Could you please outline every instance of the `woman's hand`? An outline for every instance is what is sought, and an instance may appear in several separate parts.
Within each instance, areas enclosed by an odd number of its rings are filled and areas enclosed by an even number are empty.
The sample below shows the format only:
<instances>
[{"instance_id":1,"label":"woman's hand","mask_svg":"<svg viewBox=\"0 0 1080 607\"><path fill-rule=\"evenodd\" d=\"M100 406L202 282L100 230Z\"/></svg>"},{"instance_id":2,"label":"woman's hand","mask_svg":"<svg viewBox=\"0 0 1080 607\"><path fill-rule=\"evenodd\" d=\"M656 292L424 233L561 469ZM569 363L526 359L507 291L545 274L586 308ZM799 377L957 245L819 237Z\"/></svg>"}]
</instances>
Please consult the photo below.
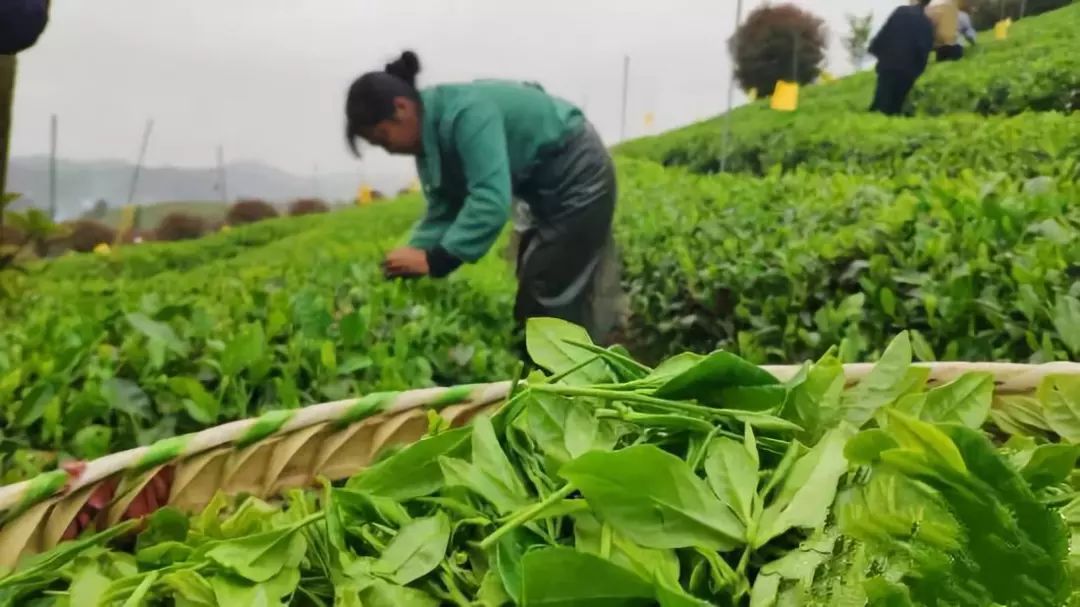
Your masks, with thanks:
<instances>
[{"instance_id":1,"label":"woman's hand","mask_svg":"<svg viewBox=\"0 0 1080 607\"><path fill-rule=\"evenodd\" d=\"M402 247L388 253L383 263L383 271L387 277L416 277L428 275L430 271L426 250L410 247Z\"/></svg>"}]
</instances>

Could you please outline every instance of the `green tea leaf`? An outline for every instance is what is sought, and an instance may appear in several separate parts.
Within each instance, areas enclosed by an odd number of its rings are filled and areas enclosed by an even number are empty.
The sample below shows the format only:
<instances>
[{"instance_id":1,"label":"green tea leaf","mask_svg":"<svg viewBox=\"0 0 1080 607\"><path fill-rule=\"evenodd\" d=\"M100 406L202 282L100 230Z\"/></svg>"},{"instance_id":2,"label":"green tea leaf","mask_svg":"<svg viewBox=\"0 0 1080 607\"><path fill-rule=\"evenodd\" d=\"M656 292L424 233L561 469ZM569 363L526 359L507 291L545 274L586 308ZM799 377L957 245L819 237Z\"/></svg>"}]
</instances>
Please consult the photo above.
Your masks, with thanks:
<instances>
[{"instance_id":1,"label":"green tea leaf","mask_svg":"<svg viewBox=\"0 0 1080 607\"><path fill-rule=\"evenodd\" d=\"M201 574L192 570L180 570L162 576L161 582L172 591L177 607L217 607L217 603L213 587Z\"/></svg>"},{"instance_id":2,"label":"green tea leaf","mask_svg":"<svg viewBox=\"0 0 1080 607\"><path fill-rule=\"evenodd\" d=\"M372 572L400 585L408 584L433 571L445 557L451 531L450 523L444 514L440 513L432 517L414 520L401 529L372 568Z\"/></svg>"},{"instance_id":3,"label":"green tea leaf","mask_svg":"<svg viewBox=\"0 0 1080 607\"><path fill-rule=\"evenodd\" d=\"M323 342L320 348L320 363L322 367L332 374L337 372L337 360L334 342L328 340Z\"/></svg>"},{"instance_id":4,"label":"green tea leaf","mask_svg":"<svg viewBox=\"0 0 1080 607\"><path fill-rule=\"evenodd\" d=\"M770 562L761 568L756 578L751 591L750 602L751 607L772 607L779 604L777 600L780 593L780 585L782 581L796 582L805 589L809 588L819 566L826 561L834 550L835 538L829 535L816 535L798 547L776 560Z\"/></svg>"},{"instance_id":5,"label":"green tea leaf","mask_svg":"<svg viewBox=\"0 0 1080 607\"><path fill-rule=\"evenodd\" d=\"M102 567L98 559L79 559L73 566L69 594L72 605L97 605L114 580L102 571Z\"/></svg>"},{"instance_id":6,"label":"green tea leaf","mask_svg":"<svg viewBox=\"0 0 1080 607\"><path fill-rule=\"evenodd\" d=\"M709 355L688 369L671 378L653 393L655 397L673 400L693 400L710 405L728 408L740 408L739 403L748 399L758 407L770 408L782 404L785 393L778 380L766 371L730 353L721 351ZM764 388L751 398L749 388Z\"/></svg>"},{"instance_id":7,"label":"green tea leaf","mask_svg":"<svg viewBox=\"0 0 1080 607\"><path fill-rule=\"evenodd\" d=\"M1033 396L1023 395L995 395L992 406L990 417L997 426L1009 434L1025 436L1035 436L1052 431L1046 419L1046 411L1040 399Z\"/></svg>"},{"instance_id":8,"label":"green tea leaf","mask_svg":"<svg viewBox=\"0 0 1080 607\"><path fill-rule=\"evenodd\" d=\"M152 571L144 577L141 583L137 586L133 592L122 605L122 607L140 607L144 605L144 601L149 594L152 587L160 575L158 571Z\"/></svg>"},{"instance_id":9,"label":"green tea leaf","mask_svg":"<svg viewBox=\"0 0 1080 607\"><path fill-rule=\"evenodd\" d=\"M648 380L661 381L665 383L697 366L705 357L699 354L691 352L684 352L676 355L661 362L647 377Z\"/></svg>"},{"instance_id":10,"label":"green tea leaf","mask_svg":"<svg viewBox=\"0 0 1080 607\"><path fill-rule=\"evenodd\" d=\"M384 497L347 489L333 488L330 492L330 503L334 508L327 507L328 514L331 509L337 511L343 522L374 522L393 527L403 527L412 520L407 511L400 503L392 499Z\"/></svg>"},{"instance_id":11,"label":"green tea leaf","mask_svg":"<svg viewBox=\"0 0 1080 607\"><path fill-rule=\"evenodd\" d=\"M440 456L451 456L466 450L471 433L471 428L465 427L426 438L407 447L389 458L378 463L351 479L346 486L350 489L399 500L405 500L432 494L443 486L443 476L439 460Z\"/></svg>"},{"instance_id":12,"label":"green tea leaf","mask_svg":"<svg viewBox=\"0 0 1080 607\"><path fill-rule=\"evenodd\" d=\"M141 313L130 313L125 316L129 324L152 342L158 343L179 356L188 356L190 349L189 345L178 337L170 325L156 321Z\"/></svg>"},{"instance_id":13,"label":"green tea leaf","mask_svg":"<svg viewBox=\"0 0 1080 607\"><path fill-rule=\"evenodd\" d=\"M119 411L138 419L150 419L153 409L149 397L137 384L128 380L119 378L111 378L101 384L101 395L113 410Z\"/></svg>"},{"instance_id":14,"label":"green tea leaf","mask_svg":"<svg viewBox=\"0 0 1080 607\"><path fill-rule=\"evenodd\" d=\"M480 607L503 607L506 605L516 604L513 598L508 594L498 573L494 570L488 570L484 575L476 595L476 601Z\"/></svg>"},{"instance_id":15,"label":"green tea leaf","mask_svg":"<svg viewBox=\"0 0 1080 607\"><path fill-rule=\"evenodd\" d=\"M376 581L359 592L362 607L439 607L440 602L425 592L411 588L394 584L380 580Z\"/></svg>"},{"instance_id":16,"label":"green tea leaf","mask_svg":"<svg viewBox=\"0 0 1080 607\"><path fill-rule=\"evenodd\" d=\"M873 429L863 431L851 438L845 447L844 454L852 465L869 465L880 461L882 453L889 450L899 448L899 444L889 433L882 429Z\"/></svg>"},{"instance_id":17,"label":"green tea leaf","mask_svg":"<svg viewBox=\"0 0 1080 607\"><path fill-rule=\"evenodd\" d=\"M711 607L710 603L696 598L687 594L676 584L671 585L663 584L659 584L655 587L658 605L661 607Z\"/></svg>"},{"instance_id":18,"label":"green tea leaf","mask_svg":"<svg viewBox=\"0 0 1080 607\"><path fill-rule=\"evenodd\" d=\"M1044 408L1046 420L1053 431L1071 443L1080 443L1080 376L1053 375L1045 378L1038 389L1038 397Z\"/></svg>"},{"instance_id":19,"label":"green tea leaf","mask_svg":"<svg viewBox=\"0 0 1080 607\"><path fill-rule=\"evenodd\" d=\"M204 537L218 539L223 537L221 529L221 514L229 504L227 496L219 489L213 496L203 510L192 518L189 528L191 533Z\"/></svg>"},{"instance_id":20,"label":"green tea leaf","mask_svg":"<svg viewBox=\"0 0 1080 607\"><path fill-rule=\"evenodd\" d=\"M185 410L192 419L204 425L211 425L216 422L220 414L220 405L217 399L207 391L197 379L186 377L174 377L169 380L169 387L184 398L182 402Z\"/></svg>"},{"instance_id":21,"label":"green tea leaf","mask_svg":"<svg viewBox=\"0 0 1080 607\"><path fill-rule=\"evenodd\" d=\"M840 479L848 469L848 463L844 456L844 448L853 431L845 426L831 431L811 450L796 461L784 479L777 497L763 510L758 534L755 538L755 547L760 547L792 528L807 529L820 529L824 524L836 495Z\"/></svg>"},{"instance_id":22,"label":"green tea leaf","mask_svg":"<svg viewBox=\"0 0 1080 607\"><path fill-rule=\"evenodd\" d=\"M646 580L661 580L673 585L678 585L680 570L680 563L675 551L646 548L634 543L622 534L610 528L606 529L594 516L588 513L574 515L574 544L578 551L604 558Z\"/></svg>"},{"instance_id":23,"label":"green tea leaf","mask_svg":"<svg viewBox=\"0 0 1080 607\"><path fill-rule=\"evenodd\" d=\"M937 360L932 347L926 337L922 332L915 330L909 331L912 344L913 354L919 360L925 362L933 362Z\"/></svg>"},{"instance_id":24,"label":"green tea leaf","mask_svg":"<svg viewBox=\"0 0 1080 607\"><path fill-rule=\"evenodd\" d=\"M596 513L632 541L646 547L662 549L698 546L724 551L733 549L741 543L746 530L734 513L714 496L705 483L693 473L685 462L651 445L642 445L610 453L592 452L582 456L563 467L560 474L578 488Z\"/></svg>"},{"instance_id":25,"label":"green tea leaf","mask_svg":"<svg viewBox=\"0 0 1080 607\"><path fill-rule=\"evenodd\" d=\"M207 558L236 575L251 582L258 583L266 582L288 569L296 569L303 558L307 545L304 535L298 532L300 528L293 526L217 543L206 551Z\"/></svg>"},{"instance_id":26,"label":"green tea leaf","mask_svg":"<svg viewBox=\"0 0 1080 607\"><path fill-rule=\"evenodd\" d=\"M525 496L505 486L502 482L485 472L477 466L466 461L454 458L440 457L438 461L446 486L453 487L461 487L471 490L493 505L500 514L505 514L528 503Z\"/></svg>"},{"instance_id":27,"label":"green tea leaf","mask_svg":"<svg viewBox=\"0 0 1080 607\"><path fill-rule=\"evenodd\" d=\"M889 425L887 429L889 435L895 439L902 449L908 450L925 456L937 462L961 472L966 472L964 460L957 448L944 432L935 426L896 412L889 412Z\"/></svg>"},{"instance_id":28,"label":"green tea leaf","mask_svg":"<svg viewBox=\"0 0 1080 607\"><path fill-rule=\"evenodd\" d=\"M878 577L866 581L864 585L867 595L868 605L872 607L916 607L911 599L909 590L903 585Z\"/></svg>"},{"instance_id":29,"label":"green tea leaf","mask_svg":"<svg viewBox=\"0 0 1080 607\"><path fill-rule=\"evenodd\" d=\"M759 471L756 451L751 455L745 444L728 438L719 438L710 443L705 463L706 477L715 494L739 517L743 524L748 526L754 518L754 502L757 496L758 475Z\"/></svg>"},{"instance_id":30,"label":"green tea leaf","mask_svg":"<svg viewBox=\"0 0 1080 607\"><path fill-rule=\"evenodd\" d=\"M654 603L654 592L651 584L631 572L599 557L562 547L552 547L529 552L522 560L523 574L523 606L586 607L602 605L647 606Z\"/></svg>"},{"instance_id":31,"label":"green tea leaf","mask_svg":"<svg viewBox=\"0 0 1080 607\"><path fill-rule=\"evenodd\" d=\"M1070 477L1076 467L1077 460L1080 456L1080 445L1047 444L1036 447L1029 461L1021 470L1021 474L1028 482L1033 490L1037 490L1064 482Z\"/></svg>"},{"instance_id":32,"label":"green tea leaf","mask_svg":"<svg viewBox=\"0 0 1080 607\"><path fill-rule=\"evenodd\" d=\"M592 450L608 451L613 448L618 438L616 430L611 423L597 420L591 407L577 400L551 394L531 391L522 398L528 399L525 405L529 433L544 453L559 463L563 464Z\"/></svg>"},{"instance_id":33,"label":"green tea leaf","mask_svg":"<svg viewBox=\"0 0 1080 607\"><path fill-rule=\"evenodd\" d=\"M262 583L254 583L229 576L215 576L210 579L217 605L247 605L253 607L275 607L282 604L282 599L292 594L295 590L300 581L300 571L295 565L282 570L276 575Z\"/></svg>"},{"instance_id":34,"label":"green tea leaf","mask_svg":"<svg viewBox=\"0 0 1080 607\"><path fill-rule=\"evenodd\" d=\"M234 376L254 365L264 356L267 340L262 325L257 323L253 323L242 328L227 344L220 357L221 373L226 376Z\"/></svg>"},{"instance_id":35,"label":"green tea leaf","mask_svg":"<svg viewBox=\"0 0 1080 607\"><path fill-rule=\"evenodd\" d=\"M16 409L12 420L14 425L19 428L27 428L42 418L49 403L55 397L55 389L49 383L39 383L24 396Z\"/></svg>"},{"instance_id":36,"label":"green tea leaf","mask_svg":"<svg viewBox=\"0 0 1080 607\"><path fill-rule=\"evenodd\" d=\"M565 373L593 359L597 359L563 378L563 383L574 384L587 384L602 383L611 379L605 364L593 354L569 342L592 343L588 333L582 328L562 320L551 318L529 318L526 325L526 338L528 354L534 363L556 375Z\"/></svg>"},{"instance_id":37,"label":"green tea leaf","mask_svg":"<svg viewBox=\"0 0 1080 607\"><path fill-rule=\"evenodd\" d=\"M907 333L902 333L892 341L870 373L858 383L856 387L842 395L841 405L845 413L845 419L859 429L872 419L878 410L901 397L906 388L905 379L911 364L912 355L910 341Z\"/></svg>"},{"instance_id":38,"label":"green tea leaf","mask_svg":"<svg viewBox=\"0 0 1080 607\"><path fill-rule=\"evenodd\" d=\"M136 551L163 542L186 542L190 525L188 516L173 507L164 507L149 515L146 528L139 536L136 543Z\"/></svg>"},{"instance_id":39,"label":"green tea leaf","mask_svg":"<svg viewBox=\"0 0 1080 607\"><path fill-rule=\"evenodd\" d=\"M374 359L369 356L360 354L351 354L346 356L344 360L337 366L337 374L345 376L352 375L369 368L375 364Z\"/></svg>"},{"instance_id":40,"label":"green tea leaf","mask_svg":"<svg viewBox=\"0 0 1080 607\"><path fill-rule=\"evenodd\" d=\"M966 373L952 382L924 393L926 400L919 416L922 420L932 422L951 422L960 423L971 428L979 428L988 418L994 391L994 376L989 373Z\"/></svg>"},{"instance_id":41,"label":"green tea leaf","mask_svg":"<svg viewBox=\"0 0 1080 607\"><path fill-rule=\"evenodd\" d=\"M220 536L228 539L241 538L267 531L272 531L275 527L272 516L277 512L277 508L262 500L251 497L246 499L226 517L219 521L215 521L220 531ZM227 507L227 501L222 506Z\"/></svg>"},{"instance_id":42,"label":"green tea leaf","mask_svg":"<svg viewBox=\"0 0 1080 607\"><path fill-rule=\"evenodd\" d=\"M533 546L546 545L524 528L518 528L501 538L495 548L494 561L494 567L505 591L518 605L522 602L523 590L522 558Z\"/></svg>"},{"instance_id":43,"label":"green tea leaf","mask_svg":"<svg viewBox=\"0 0 1080 607\"><path fill-rule=\"evenodd\" d=\"M815 443L825 431L839 422L840 405L845 381L843 366L835 356L827 355L818 362L803 369L800 373L789 385L790 390L783 412L783 416L801 426L805 430L798 435L809 444Z\"/></svg>"},{"instance_id":44,"label":"green tea leaf","mask_svg":"<svg viewBox=\"0 0 1080 607\"><path fill-rule=\"evenodd\" d=\"M95 459L109 454L113 433L112 429L106 426L94 424L79 429L73 439L75 453L78 457L89 460Z\"/></svg>"},{"instance_id":45,"label":"green tea leaf","mask_svg":"<svg viewBox=\"0 0 1080 607\"><path fill-rule=\"evenodd\" d=\"M1080 355L1080 299L1066 295L1058 298L1053 309L1053 325L1063 343L1074 356Z\"/></svg>"},{"instance_id":46,"label":"green tea leaf","mask_svg":"<svg viewBox=\"0 0 1080 607\"><path fill-rule=\"evenodd\" d=\"M482 415L472 421L472 463L487 474L498 481L515 495L525 499L527 495L523 484L516 471L500 445L493 426L490 417Z\"/></svg>"}]
</instances>

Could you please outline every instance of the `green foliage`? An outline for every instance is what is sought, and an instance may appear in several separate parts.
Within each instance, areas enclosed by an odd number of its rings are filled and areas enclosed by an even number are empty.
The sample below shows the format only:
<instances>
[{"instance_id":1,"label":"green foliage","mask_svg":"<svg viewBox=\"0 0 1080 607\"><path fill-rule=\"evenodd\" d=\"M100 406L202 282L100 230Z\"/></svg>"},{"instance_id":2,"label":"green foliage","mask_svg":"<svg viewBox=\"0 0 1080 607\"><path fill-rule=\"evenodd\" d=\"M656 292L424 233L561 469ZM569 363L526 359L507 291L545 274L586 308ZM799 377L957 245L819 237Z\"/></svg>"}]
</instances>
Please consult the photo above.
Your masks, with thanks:
<instances>
[{"instance_id":1,"label":"green foliage","mask_svg":"<svg viewBox=\"0 0 1080 607\"><path fill-rule=\"evenodd\" d=\"M201 237L209 230L204 218L197 215L180 212L172 212L164 217L154 230L154 239L161 241L174 241L196 239Z\"/></svg>"},{"instance_id":2,"label":"green foliage","mask_svg":"<svg viewBox=\"0 0 1080 607\"><path fill-rule=\"evenodd\" d=\"M1079 261L1075 245L1077 183L1069 178L1028 181L979 177L966 172L954 178L821 176L805 174L754 179L737 176L695 177L644 163L622 162L623 195L616 230L621 241L632 316L630 338L652 356L723 348L757 362L786 362L816 358L837 343L842 360L852 362L875 358L890 335L910 328L913 348L921 359L1041 361L1064 359L1080 354L1074 350L1079 323L1075 271Z\"/></svg>"},{"instance_id":3,"label":"green foliage","mask_svg":"<svg viewBox=\"0 0 1080 607\"><path fill-rule=\"evenodd\" d=\"M749 117L734 127L727 154L727 172L765 175L774 172L836 172L858 174L958 174L964 171L1006 172L1016 177L1036 177L1042 175L1080 176L1080 126L1075 118L1057 113L1027 114L1009 117L962 114L945 117L918 117L901 120L877 114L830 113L822 115L807 111L781 115L761 107L760 117ZM681 166L698 173L719 173L725 156L721 122L709 122L661 137L626 144L621 150L626 155L648 158L669 166Z\"/></svg>"},{"instance_id":4,"label":"green foliage","mask_svg":"<svg viewBox=\"0 0 1080 607\"><path fill-rule=\"evenodd\" d=\"M857 70L862 69L869 55L869 45L873 35L873 12L862 15L847 14L845 17L848 24L849 32L842 40L843 47L853 67Z\"/></svg>"},{"instance_id":5,"label":"green foliage","mask_svg":"<svg viewBox=\"0 0 1080 607\"><path fill-rule=\"evenodd\" d=\"M299 216L304 215L325 213L330 211L330 207L327 203L320 199L314 198L304 198L291 202L288 208L288 214L291 216Z\"/></svg>"},{"instance_id":6,"label":"green foliage","mask_svg":"<svg viewBox=\"0 0 1080 607\"><path fill-rule=\"evenodd\" d=\"M99 244L111 245L115 242L117 235L116 230L99 221L88 219L80 219L64 225L65 231L60 238L50 244L50 248L53 252L70 251L85 253L92 252Z\"/></svg>"},{"instance_id":7,"label":"green foliage","mask_svg":"<svg viewBox=\"0 0 1080 607\"><path fill-rule=\"evenodd\" d=\"M997 21L1003 18L1010 18L1014 20L1037 15L1069 5L1073 0L969 0L974 26L980 30L992 28Z\"/></svg>"},{"instance_id":8,"label":"green foliage","mask_svg":"<svg viewBox=\"0 0 1080 607\"><path fill-rule=\"evenodd\" d=\"M979 429L920 421L901 412L906 396L929 396L920 383L910 384L910 341L901 336L870 375L868 387L838 394L846 407L877 412L859 429L838 418L824 425L820 440L794 441L791 429L751 429L738 389L761 385L755 374L729 371L753 367L735 359L725 366L689 364L684 354L632 381L591 385L536 374L493 421L481 416L474 425L427 437L349 481L351 489L326 488L320 493L294 491L276 505L249 499L233 504L222 497L190 519L167 509L154 515L133 544L115 542L118 532L64 544L0 579L0 597L18 605L56 596L66 605L213 604L544 606L636 605L670 607L811 605L1014 606L1061 605L1070 592L1068 544L1078 507L1040 500L1048 484L1061 485L1078 452L1016 436L998 448ZM531 419L547 396L559 396L595 425L618 423L618 438L549 467L571 441L533 433ZM551 369L564 363L565 354L551 345L555 335L577 336L578 329L546 319L530 333L540 337L538 364ZM452 459L455 466L444 465L421 486L407 472L421 462ZM977 390L949 388L947 401L968 412L981 398ZM674 399L661 396L679 369L700 379ZM819 402L832 387L796 378L782 388L815 392ZM794 411L780 403L756 414L790 422ZM722 385L726 408L700 406L706 393ZM975 425L999 436L1008 433L983 416ZM1031 451L1023 472L1016 466L1016 447ZM614 375L622 359L604 355L602 364ZM980 375L960 377L957 386L977 385ZM831 362L808 367L807 378ZM578 430L569 424L557 429L568 435Z\"/></svg>"},{"instance_id":9,"label":"green foliage","mask_svg":"<svg viewBox=\"0 0 1080 607\"><path fill-rule=\"evenodd\" d=\"M41 254L46 248L49 241L65 233L66 229L56 224L44 213L37 209L31 209L21 212L6 211L7 207L18 199L17 194L3 194L0 198L0 299L13 293L14 272L25 272L22 262L24 257L35 254Z\"/></svg>"},{"instance_id":10,"label":"green foliage","mask_svg":"<svg viewBox=\"0 0 1080 607\"><path fill-rule=\"evenodd\" d=\"M452 431L432 423L432 435L383 459L345 485L272 502L219 500L194 518L167 509L153 515L134 542L112 542L129 527L63 545L0 579L0 604L135 604L460 605L822 605L1080 605L1080 511L1080 384L1070 376L1049 376L1034 395L995 395L991 376L972 373L931 389L917 359L1044 361L1080 357L1078 157L1076 32L1080 7L1018 22L1007 41L983 45L967 61L932 67L912 96L912 120L860 115L874 86L871 73L805 89L800 110L789 116L755 104L735 111L731 153L720 149L722 119L621 147L623 153L688 168L690 173L638 160L621 160L618 232L633 316L626 337L656 365L655 369L591 343L583 330L552 319L535 319L528 328L528 353L539 368L495 417ZM385 282L376 265L420 212L417 198L388 205L268 221L191 242L120 248L107 256L75 256L35 266L3 283L18 296L0 303L6 329L0 337L0 453L4 480L23 478L70 456L87 458L266 411L266 428L289 413L280 409L362 393L506 378L509 374L511 282L504 262L493 258L446 281ZM750 363L818 359L784 384ZM846 389L841 361L880 360L858 386ZM357 415L379 410L385 392L358 403ZM708 177L725 160L735 175Z\"/></svg>"},{"instance_id":11,"label":"green foliage","mask_svg":"<svg viewBox=\"0 0 1080 607\"><path fill-rule=\"evenodd\" d=\"M1080 58L1072 41L1080 21L1080 5L1017 22L1006 41L985 41L964 61L935 65L920 79L909 100L917 121L892 120L867 113L875 83L875 74L866 72L831 83L804 88L797 113L771 112L766 100L735 109L730 118L732 135L727 157L728 171L764 174L774 167L856 172L926 171L954 173L966 168L974 170L1007 171L1017 176L1058 174L1071 162L1075 172L1076 146L1075 119L1058 116L1020 116L1011 120L981 120L964 114L1012 116L1029 112L1071 112L1080 107ZM673 132L620 145L619 154L687 167L698 172L719 172L725 153L723 132L729 121L723 116Z\"/></svg>"},{"instance_id":12,"label":"green foliage","mask_svg":"<svg viewBox=\"0 0 1080 607\"><path fill-rule=\"evenodd\" d=\"M279 216L278 210L271 204L265 201L257 199L240 200L231 206L226 214L226 221L228 225L233 226L249 224L277 217Z\"/></svg>"},{"instance_id":13,"label":"green foliage","mask_svg":"<svg viewBox=\"0 0 1080 607\"><path fill-rule=\"evenodd\" d=\"M272 409L287 408L373 392L471 382L510 374L509 290L501 262L483 264L443 283L384 281L377 265L383 252L394 245L420 211L415 203L403 202L327 215L273 221L220 234L199 242L123 247L111 256L75 256L32 269L15 295L0 304L6 327L0 342L0 392L6 436L3 466L10 482L28 470L13 463L25 452L43 450L84 457L94 457Z\"/></svg>"}]
</instances>

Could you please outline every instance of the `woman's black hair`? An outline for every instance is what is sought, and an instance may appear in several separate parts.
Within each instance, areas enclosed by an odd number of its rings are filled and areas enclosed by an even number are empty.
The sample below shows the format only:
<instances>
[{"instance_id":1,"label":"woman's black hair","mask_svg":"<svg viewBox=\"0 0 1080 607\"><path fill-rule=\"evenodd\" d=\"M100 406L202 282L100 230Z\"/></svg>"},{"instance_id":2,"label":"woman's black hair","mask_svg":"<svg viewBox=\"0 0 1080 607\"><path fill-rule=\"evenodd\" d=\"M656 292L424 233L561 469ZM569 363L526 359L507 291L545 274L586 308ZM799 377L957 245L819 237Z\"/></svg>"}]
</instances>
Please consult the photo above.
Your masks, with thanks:
<instances>
[{"instance_id":1,"label":"woman's black hair","mask_svg":"<svg viewBox=\"0 0 1080 607\"><path fill-rule=\"evenodd\" d=\"M359 156L356 140L361 130L373 127L379 122L392 118L395 113L395 100L400 96L419 102L420 98L416 85L416 78L421 68L418 56L413 51L405 51L399 58L386 65L383 71L370 72L363 75L354 81L349 90L346 103L346 138L349 146L355 155Z\"/></svg>"}]
</instances>

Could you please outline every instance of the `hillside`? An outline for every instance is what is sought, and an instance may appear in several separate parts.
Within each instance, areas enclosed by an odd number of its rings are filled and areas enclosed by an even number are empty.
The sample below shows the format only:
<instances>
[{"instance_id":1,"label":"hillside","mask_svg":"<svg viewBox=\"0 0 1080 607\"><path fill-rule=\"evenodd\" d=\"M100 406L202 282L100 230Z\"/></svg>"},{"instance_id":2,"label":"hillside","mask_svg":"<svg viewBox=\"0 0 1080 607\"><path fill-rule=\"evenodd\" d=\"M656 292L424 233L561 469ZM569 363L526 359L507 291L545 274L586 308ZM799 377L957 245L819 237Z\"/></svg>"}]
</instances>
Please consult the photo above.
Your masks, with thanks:
<instances>
[{"instance_id":1,"label":"hillside","mask_svg":"<svg viewBox=\"0 0 1080 607\"><path fill-rule=\"evenodd\" d=\"M257 198L280 203L306 197L317 197L329 200L353 200L361 181L361 174L324 174L319 176L317 183L312 175L295 175L257 162L239 162L226 165L229 199ZM99 199L104 199L114 208L127 203L134 168L131 164L120 161L89 162L61 160L58 164L58 219L70 219L82 215ZM218 172L216 168L197 169L168 167L145 167L141 174L136 200L137 204L147 205L160 202L221 200L222 195L218 188ZM47 157L12 158L9 166L8 189L22 194L26 200L16 204L15 209L31 205L41 208L47 207L49 192L49 165ZM396 178L365 174L375 188L394 193L406 185Z\"/></svg>"},{"instance_id":2,"label":"hillside","mask_svg":"<svg viewBox=\"0 0 1080 607\"><path fill-rule=\"evenodd\" d=\"M210 222L214 223L223 221L228 208L224 202L202 202L190 201L188 202L162 202L146 205L142 207L141 221L144 227L151 228L158 225L165 216L176 212L198 216ZM108 209L104 217L99 218L104 224L114 227L120 226L124 213L122 206Z\"/></svg>"},{"instance_id":3,"label":"hillside","mask_svg":"<svg viewBox=\"0 0 1080 607\"><path fill-rule=\"evenodd\" d=\"M720 171L726 153L729 171L763 174L776 166L788 170L800 165L809 169L871 172L940 166L990 170L1000 169L1006 152L1019 155L1027 166L1077 157L1076 118L1029 115L1033 112L1070 113L1080 108L1080 54L1075 52L1075 33L1080 26L1080 4L1017 22L1006 41L994 41L986 34L973 54L964 61L932 66L919 81L909 101L909 111L917 120L892 121L865 112L873 95L875 76L868 71L834 82L805 88L797 113L771 112L767 99L735 109L730 118L732 134L729 150L723 150L726 115L680 130L623 144L617 148L617 153L708 173ZM898 160L906 165L888 166Z\"/></svg>"}]
</instances>

